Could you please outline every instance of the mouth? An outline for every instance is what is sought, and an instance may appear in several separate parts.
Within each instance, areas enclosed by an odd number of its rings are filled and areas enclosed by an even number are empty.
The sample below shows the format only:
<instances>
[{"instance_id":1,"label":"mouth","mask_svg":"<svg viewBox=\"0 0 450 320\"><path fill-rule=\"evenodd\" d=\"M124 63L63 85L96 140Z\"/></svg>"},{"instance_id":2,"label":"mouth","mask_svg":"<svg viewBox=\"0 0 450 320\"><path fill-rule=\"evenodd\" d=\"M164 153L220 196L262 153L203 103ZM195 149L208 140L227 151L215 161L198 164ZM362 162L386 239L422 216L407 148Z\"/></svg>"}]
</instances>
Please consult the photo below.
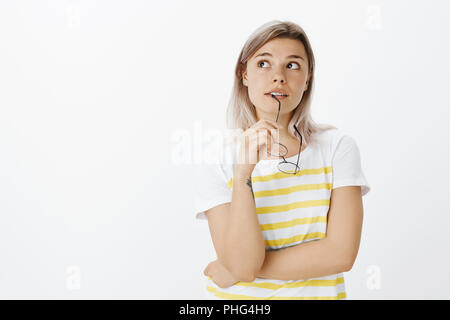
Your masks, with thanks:
<instances>
[{"instance_id":1,"label":"mouth","mask_svg":"<svg viewBox=\"0 0 450 320\"><path fill-rule=\"evenodd\" d=\"M286 98L289 96L286 94L281 93L277 93L273 92L275 93L266 93L265 95L270 98L273 99L275 98L272 96L275 96L277 100L278 99L281 100Z\"/></svg>"}]
</instances>

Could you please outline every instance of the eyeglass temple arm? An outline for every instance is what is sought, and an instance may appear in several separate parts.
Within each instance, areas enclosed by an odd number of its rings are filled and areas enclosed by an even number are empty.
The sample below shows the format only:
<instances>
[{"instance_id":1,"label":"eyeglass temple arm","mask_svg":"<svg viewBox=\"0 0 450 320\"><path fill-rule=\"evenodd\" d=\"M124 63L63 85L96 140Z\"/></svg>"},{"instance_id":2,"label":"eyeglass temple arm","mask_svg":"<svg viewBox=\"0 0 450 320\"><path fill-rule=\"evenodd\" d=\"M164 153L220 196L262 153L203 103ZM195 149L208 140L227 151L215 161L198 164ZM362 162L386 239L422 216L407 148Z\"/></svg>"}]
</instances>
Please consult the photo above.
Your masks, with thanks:
<instances>
[{"instance_id":1,"label":"eyeglass temple arm","mask_svg":"<svg viewBox=\"0 0 450 320\"><path fill-rule=\"evenodd\" d=\"M296 168L298 167L298 163L299 161L300 155L302 144L302 136L298 130L296 126L297 125L293 125L294 128L299 135L300 136L300 140L299 155L297 159L297 164L296 162L297 167Z\"/></svg>"}]
</instances>

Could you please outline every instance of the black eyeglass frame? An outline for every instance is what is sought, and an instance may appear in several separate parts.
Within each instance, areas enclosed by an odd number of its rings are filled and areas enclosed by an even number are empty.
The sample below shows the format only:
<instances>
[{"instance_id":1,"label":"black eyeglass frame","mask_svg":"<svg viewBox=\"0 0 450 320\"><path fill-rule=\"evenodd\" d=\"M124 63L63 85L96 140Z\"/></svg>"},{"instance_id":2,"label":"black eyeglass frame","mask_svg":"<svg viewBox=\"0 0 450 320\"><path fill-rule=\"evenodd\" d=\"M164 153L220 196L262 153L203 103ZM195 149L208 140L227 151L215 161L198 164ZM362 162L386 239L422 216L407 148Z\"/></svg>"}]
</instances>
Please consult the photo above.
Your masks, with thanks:
<instances>
[{"instance_id":1,"label":"black eyeglass frame","mask_svg":"<svg viewBox=\"0 0 450 320\"><path fill-rule=\"evenodd\" d=\"M302 144L303 141L302 136L299 131L295 124L293 126L300 138L300 144L299 151L296 164L292 162L286 161L285 157L284 157L288 152L288 151L287 147L280 143L276 143L278 144L286 149L286 153L283 155L275 155L271 154L272 156L276 156L284 158L282 159L284 160L279 163L278 164L278 170L284 173L288 174L293 174L295 175L299 170L300 172L299 162ZM287 172L283 170L280 169L280 165L284 164L285 163L289 163L295 165L295 170L293 173L291 172ZM281 102L272 94L271 96L276 100L277 100L279 104L277 116L275 122L279 121L278 120L279 115L281 107Z\"/></svg>"}]
</instances>

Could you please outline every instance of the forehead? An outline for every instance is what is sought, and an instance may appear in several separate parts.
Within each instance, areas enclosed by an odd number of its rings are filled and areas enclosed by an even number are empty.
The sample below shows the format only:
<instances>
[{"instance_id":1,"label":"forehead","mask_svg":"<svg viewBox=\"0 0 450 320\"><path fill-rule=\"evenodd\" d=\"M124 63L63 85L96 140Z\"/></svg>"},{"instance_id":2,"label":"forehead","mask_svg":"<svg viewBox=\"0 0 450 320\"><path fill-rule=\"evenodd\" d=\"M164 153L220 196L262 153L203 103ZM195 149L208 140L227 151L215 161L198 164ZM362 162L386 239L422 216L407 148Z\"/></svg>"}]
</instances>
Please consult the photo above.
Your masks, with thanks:
<instances>
[{"instance_id":1,"label":"forehead","mask_svg":"<svg viewBox=\"0 0 450 320\"><path fill-rule=\"evenodd\" d=\"M301 56L307 59L307 56L305 48L303 44L300 40L292 39L284 39L276 38L271 40L266 43L253 54L252 59L259 54L265 52L269 52L275 57L283 58L289 55L294 54Z\"/></svg>"}]
</instances>

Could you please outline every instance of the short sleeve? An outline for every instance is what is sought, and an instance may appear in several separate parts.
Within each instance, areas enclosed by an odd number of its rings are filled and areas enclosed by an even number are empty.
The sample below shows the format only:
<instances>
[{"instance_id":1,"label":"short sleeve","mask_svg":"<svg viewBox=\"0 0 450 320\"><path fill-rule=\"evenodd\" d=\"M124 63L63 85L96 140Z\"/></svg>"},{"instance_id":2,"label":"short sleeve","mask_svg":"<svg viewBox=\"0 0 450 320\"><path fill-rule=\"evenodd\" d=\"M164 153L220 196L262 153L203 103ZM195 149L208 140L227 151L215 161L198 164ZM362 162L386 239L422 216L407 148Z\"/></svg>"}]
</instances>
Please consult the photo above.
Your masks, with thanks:
<instances>
[{"instance_id":1,"label":"short sleeve","mask_svg":"<svg viewBox=\"0 0 450 320\"><path fill-rule=\"evenodd\" d=\"M333 189L344 186L361 186L361 190L362 196L368 193L371 189L362 170L361 159L359 149L354 138L348 135L344 135L338 140L332 160Z\"/></svg>"},{"instance_id":2,"label":"short sleeve","mask_svg":"<svg viewBox=\"0 0 450 320\"><path fill-rule=\"evenodd\" d=\"M215 163L211 164L203 164L195 167L195 173L195 219L207 220L205 211L218 205L232 201L232 190L228 187L227 182L228 182L224 171L220 163Z\"/></svg>"}]
</instances>

